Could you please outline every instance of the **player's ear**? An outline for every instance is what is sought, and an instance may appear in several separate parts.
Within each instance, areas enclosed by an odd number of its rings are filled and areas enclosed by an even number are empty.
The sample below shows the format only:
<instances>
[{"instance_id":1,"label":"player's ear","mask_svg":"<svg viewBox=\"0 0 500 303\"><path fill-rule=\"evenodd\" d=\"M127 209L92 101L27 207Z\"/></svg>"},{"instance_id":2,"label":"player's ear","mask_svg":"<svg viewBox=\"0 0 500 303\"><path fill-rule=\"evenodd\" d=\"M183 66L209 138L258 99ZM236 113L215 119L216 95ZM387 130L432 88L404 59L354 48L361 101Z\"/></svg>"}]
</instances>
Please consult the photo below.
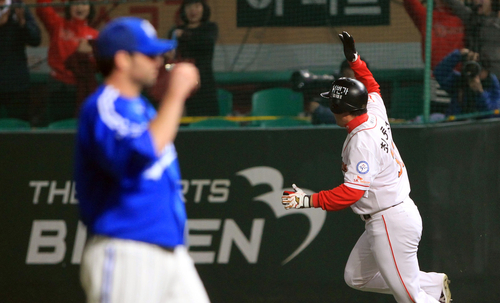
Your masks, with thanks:
<instances>
[{"instance_id":1,"label":"player's ear","mask_svg":"<svg viewBox=\"0 0 500 303\"><path fill-rule=\"evenodd\" d=\"M130 69L131 63L131 55L130 53L126 51L121 50L116 53L114 57L114 61L116 69L123 71L126 71Z\"/></svg>"}]
</instances>

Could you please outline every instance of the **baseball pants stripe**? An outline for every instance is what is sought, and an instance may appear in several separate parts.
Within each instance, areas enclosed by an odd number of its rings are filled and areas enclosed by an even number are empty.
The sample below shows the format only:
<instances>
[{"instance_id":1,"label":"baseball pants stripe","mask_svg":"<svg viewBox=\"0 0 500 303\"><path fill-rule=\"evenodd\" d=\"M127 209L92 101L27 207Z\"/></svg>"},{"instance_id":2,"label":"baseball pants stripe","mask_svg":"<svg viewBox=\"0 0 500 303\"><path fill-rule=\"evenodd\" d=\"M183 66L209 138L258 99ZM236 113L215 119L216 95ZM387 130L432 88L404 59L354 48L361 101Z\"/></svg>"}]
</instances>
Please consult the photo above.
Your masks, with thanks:
<instances>
[{"instance_id":1,"label":"baseball pants stripe","mask_svg":"<svg viewBox=\"0 0 500 303\"><path fill-rule=\"evenodd\" d=\"M441 292L444 274L438 273L429 273L420 271L417 256L417 252L422 230L422 224L419 212L412 200L408 198L401 204L373 215L371 219L366 222L365 231L358 240L349 257L345 271L345 280L348 285L358 290L389 294L393 295L397 302L412 303L437 303Z\"/></svg>"},{"instance_id":2,"label":"baseball pants stripe","mask_svg":"<svg viewBox=\"0 0 500 303\"><path fill-rule=\"evenodd\" d=\"M110 246L106 248L105 253L104 269L103 276L103 281L101 297L101 302L104 303L108 303L111 293L111 287L112 283L111 281L113 273L114 265L114 247Z\"/></svg>"},{"instance_id":3,"label":"baseball pants stripe","mask_svg":"<svg viewBox=\"0 0 500 303\"><path fill-rule=\"evenodd\" d=\"M415 302L408 290L407 285L406 287L405 282L402 277L399 269L392 245L387 227L387 225L384 216L382 216L382 220L383 219L386 232L388 241L393 259L396 269L397 272L402 284L412 303L416 303Z\"/></svg>"}]
</instances>

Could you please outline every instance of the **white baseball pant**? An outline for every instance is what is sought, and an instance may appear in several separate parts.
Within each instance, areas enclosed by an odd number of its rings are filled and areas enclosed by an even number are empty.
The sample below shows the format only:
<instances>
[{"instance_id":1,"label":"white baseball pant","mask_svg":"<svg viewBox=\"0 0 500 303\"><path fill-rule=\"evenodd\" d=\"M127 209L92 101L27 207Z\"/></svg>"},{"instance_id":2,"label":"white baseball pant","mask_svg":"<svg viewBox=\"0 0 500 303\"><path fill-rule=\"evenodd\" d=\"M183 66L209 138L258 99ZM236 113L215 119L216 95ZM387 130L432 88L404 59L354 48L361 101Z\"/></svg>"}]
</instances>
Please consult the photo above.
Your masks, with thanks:
<instances>
[{"instance_id":1,"label":"white baseball pant","mask_svg":"<svg viewBox=\"0 0 500 303\"><path fill-rule=\"evenodd\" d=\"M87 303L136 303L140 302L157 303L210 303L208 296L196 270L194 264L185 247L179 246L172 252L155 245L141 242L99 236L95 236L87 242L82 258L80 278L87 297Z\"/></svg>"},{"instance_id":2,"label":"white baseball pant","mask_svg":"<svg viewBox=\"0 0 500 303\"><path fill-rule=\"evenodd\" d=\"M363 291L391 294L395 297L396 301L402 303L437 303L442 291L444 274L436 273L429 273L420 271L417 256L418 245L422 235L422 221L417 207L411 199L407 198L403 203L375 214L365 221L365 231L358 240L349 257L345 270L345 281L352 288Z\"/></svg>"}]
</instances>

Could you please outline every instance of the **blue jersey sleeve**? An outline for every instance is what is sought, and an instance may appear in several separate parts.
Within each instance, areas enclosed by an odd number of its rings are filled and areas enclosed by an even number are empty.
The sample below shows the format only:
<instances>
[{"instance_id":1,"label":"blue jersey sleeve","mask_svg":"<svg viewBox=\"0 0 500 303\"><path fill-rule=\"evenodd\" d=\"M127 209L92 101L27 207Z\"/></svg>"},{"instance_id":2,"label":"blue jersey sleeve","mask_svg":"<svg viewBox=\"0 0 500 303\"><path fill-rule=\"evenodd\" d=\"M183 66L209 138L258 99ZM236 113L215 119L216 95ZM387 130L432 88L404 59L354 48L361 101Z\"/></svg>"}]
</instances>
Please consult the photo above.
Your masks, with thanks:
<instances>
[{"instance_id":1,"label":"blue jersey sleeve","mask_svg":"<svg viewBox=\"0 0 500 303\"><path fill-rule=\"evenodd\" d=\"M112 128L101 121L95 124L95 142L97 150L97 159L103 165L100 167L107 167L110 173L117 176L121 176L138 173L154 162L157 158L151 136L147 128L145 128L139 133L131 133L124 135L119 134L117 130ZM132 127L135 125L129 125Z\"/></svg>"},{"instance_id":2,"label":"blue jersey sleeve","mask_svg":"<svg viewBox=\"0 0 500 303\"><path fill-rule=\"evenodd\" d=\"M84 125L80 129L80 131L87 129L86 134L82 134L87 140L88 148L92 148L91 154L93 154L94 161L98 162L100 166L116 177L130 176L141 172L158 159L151 135L148 129L149 125L149 115L132 115L128 109L134 107L130 106L124 108L127 110L117 110L115 102L118 98L114 91L107 91L106 88L97 99L94 106L85 109L81 118ZM124 101L125 104L130 101Z\"/></svg>"}]
</instances>

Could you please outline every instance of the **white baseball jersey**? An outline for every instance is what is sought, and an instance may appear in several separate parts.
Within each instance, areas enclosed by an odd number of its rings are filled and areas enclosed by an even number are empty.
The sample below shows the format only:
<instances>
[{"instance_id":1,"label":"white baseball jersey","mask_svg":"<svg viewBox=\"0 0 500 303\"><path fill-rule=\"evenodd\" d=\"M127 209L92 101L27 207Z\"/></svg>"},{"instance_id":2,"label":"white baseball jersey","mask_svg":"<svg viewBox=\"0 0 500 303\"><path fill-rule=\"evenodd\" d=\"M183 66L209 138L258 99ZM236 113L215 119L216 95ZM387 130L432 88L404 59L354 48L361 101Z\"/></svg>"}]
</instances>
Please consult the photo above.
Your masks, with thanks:
<instances>
[{"instance_id":1,"label":"white baseball jersey","mask_svg":"<svg viewBox=\"0 0 500 303\"><path fill-rule=\"evenodd\" d=\"M342 151L342 169L344 173L344 184L352 188L365 191L363 197L351 207L356 214L371 214L402 202L409 195L410 187L407 171L396 146L393 141L391 130L383 100L378 93L372 92L369 96L367 107L368 113L368 120L360 124L350 131L344 143Z\"/></svg>"},{"instance_id":2,"label":"white baseball jersey","mask_svg":"<svg viewBox=\"0 0 500 303\"><path fill-rule=\"evenodd\" d=\"M358 80L364 84L369 94L366 115L358 116L347 124L348 136L343 147L342 154L344 177L344 186L364 191L363 197L351 206L355 213L371 215L362 217L365 222L365 231L358 240L350 255L345 269L344 278L347 284L356 289L393 295L398 303L429 303L450 302L450 294L439 301L447 277L442 273L427 273L420 270L417 257L418 245L422 235L422 221L417 207L409 196L410 187L406 168L393 141L385 107L379 92L379 87L365 63L358 59L350 64Z\"/></svg>"}]
</instances>

